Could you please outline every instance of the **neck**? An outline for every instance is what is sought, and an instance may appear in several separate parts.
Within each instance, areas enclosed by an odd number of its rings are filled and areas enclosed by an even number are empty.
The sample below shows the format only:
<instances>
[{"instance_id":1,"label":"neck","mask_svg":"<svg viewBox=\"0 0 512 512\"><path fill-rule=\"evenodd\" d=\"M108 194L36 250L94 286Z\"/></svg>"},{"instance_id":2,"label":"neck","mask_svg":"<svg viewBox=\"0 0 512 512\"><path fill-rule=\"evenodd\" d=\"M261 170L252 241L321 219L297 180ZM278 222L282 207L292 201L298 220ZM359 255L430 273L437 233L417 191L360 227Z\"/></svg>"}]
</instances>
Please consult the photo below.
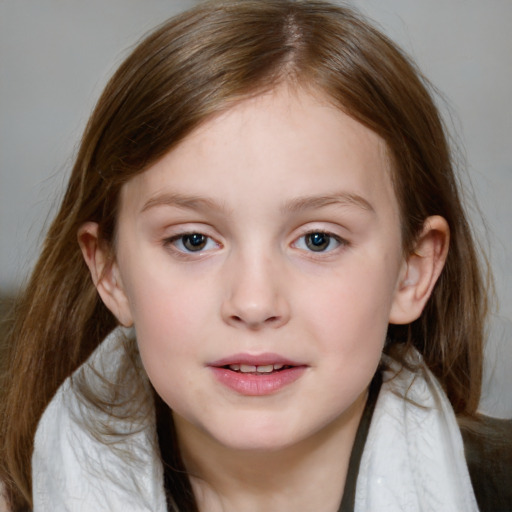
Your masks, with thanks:
<instances>
[{"instance_id":1,"label":"neck","mask_svg":"<svg viewBox=\"0 0 512 512\"><path fill-rule=\"evenodd\" d=\"M324 512L336 512L341 501L353 444L366 401L364 392L344 414L311 436L294 445L275 450L237 450L220 444L203 432L187 423L185 428L183 418L175 416L176 429L184 464L190 476L191 483L201 512L257 512L275 510L282 512L299 510L310 511L318 510L319 503Z\"/></svg>"}]
</instances>

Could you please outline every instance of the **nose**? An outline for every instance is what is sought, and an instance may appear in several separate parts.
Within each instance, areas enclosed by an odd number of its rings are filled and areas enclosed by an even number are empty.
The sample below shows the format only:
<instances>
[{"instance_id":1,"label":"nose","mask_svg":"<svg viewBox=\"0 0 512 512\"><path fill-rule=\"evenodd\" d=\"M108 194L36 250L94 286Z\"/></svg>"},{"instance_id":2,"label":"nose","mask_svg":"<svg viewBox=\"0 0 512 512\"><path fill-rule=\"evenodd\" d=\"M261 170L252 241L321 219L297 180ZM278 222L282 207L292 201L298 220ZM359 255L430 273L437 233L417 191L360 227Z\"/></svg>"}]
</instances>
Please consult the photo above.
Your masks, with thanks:
<instances>
[{"instance_id":1,"label":"nose","mask_svg":"<svg viewBox=\"0 0 512 512\"><path fill-rule=\"evenodd\" d=\"M227 286L225 298L222 304L222 317L225 322L235 327L258 330L268 327L276 328L285 325L290 319L290 307L282 281L282 274L275 263L268 257L262 256L228 263L229 267L228 276L225 282Z\"/></svg>"}]
</instances>

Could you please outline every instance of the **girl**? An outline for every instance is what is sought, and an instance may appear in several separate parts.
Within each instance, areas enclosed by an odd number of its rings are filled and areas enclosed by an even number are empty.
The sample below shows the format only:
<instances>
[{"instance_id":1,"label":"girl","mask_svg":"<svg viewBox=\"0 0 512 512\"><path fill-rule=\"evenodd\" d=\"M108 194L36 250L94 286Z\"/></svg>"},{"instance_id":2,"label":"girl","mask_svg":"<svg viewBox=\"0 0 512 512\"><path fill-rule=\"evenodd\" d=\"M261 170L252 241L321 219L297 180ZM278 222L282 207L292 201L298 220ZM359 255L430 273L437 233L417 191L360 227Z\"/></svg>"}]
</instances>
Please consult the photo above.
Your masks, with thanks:
<instances>
[{"instance_id":1,"label":"girl","mask_svg":"<svg viewBox=\"0 0 512 512\"><path fill-rule=\"evenodd\" d=\"M461 202L441 121L421 75L394 45L351 10L320 1L244 0L208 2L167 22L136 48L109 82L87 126L65 196L16 315L10 338L11 353L2 418L3 473L13 510L31 507L36 511L219 511L478 510L455 417L472 417L477 409L481 382L482 338L486 298L478 257Z\"/></svg>"}]
</instances>

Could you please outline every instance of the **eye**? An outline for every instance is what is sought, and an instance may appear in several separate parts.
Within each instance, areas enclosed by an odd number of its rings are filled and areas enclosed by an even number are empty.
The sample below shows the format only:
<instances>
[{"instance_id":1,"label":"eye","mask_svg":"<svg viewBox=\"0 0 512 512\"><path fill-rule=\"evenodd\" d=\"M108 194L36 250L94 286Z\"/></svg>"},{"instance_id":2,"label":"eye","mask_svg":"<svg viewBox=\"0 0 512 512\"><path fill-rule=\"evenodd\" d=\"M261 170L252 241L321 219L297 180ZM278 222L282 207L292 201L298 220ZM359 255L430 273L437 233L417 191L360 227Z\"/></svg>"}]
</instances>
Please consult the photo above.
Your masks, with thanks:
<instances>
[{"instance_id":1,"label":"eye","mask_svg":"<svg viewBox=\"0 0 512 512\"><path fill-rule=\"evenodd\" d=\"M297 248L314 252L328 252L337 248L343 244L343 240L339 237L333 234L320 231L314 231L306 234L300 237L294 244Z\"/></svg>"},{"instance_id":2,"label":"eye","mask_svg":"<svg viewBox=\"0 0 512 512\"><path fill-rule=\"evenodd\" d=\"M191 253L192 252L199 252L217 247L218 245L213 239L201 233L187 233L185 234L177 235L167 240L166 242L172 244L178 251Z\"/></svg>"}]
</instances>

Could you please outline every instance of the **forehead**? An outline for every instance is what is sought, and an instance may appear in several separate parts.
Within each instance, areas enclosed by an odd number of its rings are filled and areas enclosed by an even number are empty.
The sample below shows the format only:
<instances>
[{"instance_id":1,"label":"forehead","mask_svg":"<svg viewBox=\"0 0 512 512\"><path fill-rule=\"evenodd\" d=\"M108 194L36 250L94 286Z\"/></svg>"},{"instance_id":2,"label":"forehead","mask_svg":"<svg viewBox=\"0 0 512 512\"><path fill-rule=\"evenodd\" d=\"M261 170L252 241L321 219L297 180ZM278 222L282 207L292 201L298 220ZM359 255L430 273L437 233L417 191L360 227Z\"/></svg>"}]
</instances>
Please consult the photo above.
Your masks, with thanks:
<instances>
[{"instance_id":1,"label":"forehead","mask_svg":"<svg viewBox=\"0 0 512 512\"><path fill-rule=\"evenodd\" d=\"M195 195L208 197L221 192L223 202L229 206L239 204L242 189L259 198L275 197L278 190L283 202L310 194L317 195L341 191L362 197L377 208L387 204L395 208L396 202L390 176L390 166L385 143L379 136L334 106L320 95L283 86L275 90L241 101L224 112L205 122L159 161L123 186L122 205L141 209L154 197L167 192L186 194L192 190Z\"/></svg>"}]
</instances>

